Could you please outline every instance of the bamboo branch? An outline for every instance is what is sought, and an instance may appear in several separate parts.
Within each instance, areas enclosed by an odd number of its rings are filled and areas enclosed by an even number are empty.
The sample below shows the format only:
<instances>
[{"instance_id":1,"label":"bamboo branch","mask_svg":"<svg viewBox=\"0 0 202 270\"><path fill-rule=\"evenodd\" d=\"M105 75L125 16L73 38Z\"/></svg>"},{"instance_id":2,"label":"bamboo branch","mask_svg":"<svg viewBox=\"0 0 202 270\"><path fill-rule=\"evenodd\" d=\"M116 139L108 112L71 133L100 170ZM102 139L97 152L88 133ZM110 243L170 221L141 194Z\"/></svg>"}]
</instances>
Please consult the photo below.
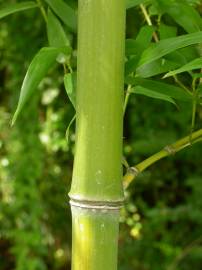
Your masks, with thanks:
<instances>
[{"instance_id":1,"label":"bamboo branch","mask_svg":"<svg viewBox=\"0 0 202 270\"><path fill-rule=\"evenodd\" d=\"M151 26L153 25L150 17L144 5L142 4L140 4L140 7L143 14L148 25ZM157 41L158 43L159 39L156 32L153 33L153 37L156 43Z\"/></svg>"},{"instance_id":2,"label":"bamboo branch","mask_svg":"<svg viewBox=\"0 0 202 270\"><path fill-rule=\"evenodd\" d=\"M202 236L201 236L197 239L196 239L183 249L181 252L176 258L170 266L168 266L167 270L175 270L178 266L181 261L193 250L193 248L197 247L198 245L202 243Z\"/></svg>"},{"instance_id":3,"label":"bamboo branch","mask_svg":"<svg viewBox=\"0 0 202 270\"><path fill-rule=\"evenodd\" d=\"M189 135L179 140L172 144L165 147L160 151L151 156L138 164L136 166L130 167L128 169L123 179L124 186L125 190L130 184L137 176L138 175L147 168L159 160L160 160L165 157L172 155L174 155L178 152L189 146L192 146L193 144L198 142L202 140L202 129L192 132L192 136Z\"/></svg>"},{"instance_id":4,"label":"bamboo branch","mask_svg":"<svg viewBox=\"0 0 202 270\"><path fill-rule=\"evenodd\" d=\"M46 24L48 20L46 12L44 7L41 1L42 0L36 0L36 1L38 4L42 15L44 19L44 20Z\"/></svg>"}]
</instances>

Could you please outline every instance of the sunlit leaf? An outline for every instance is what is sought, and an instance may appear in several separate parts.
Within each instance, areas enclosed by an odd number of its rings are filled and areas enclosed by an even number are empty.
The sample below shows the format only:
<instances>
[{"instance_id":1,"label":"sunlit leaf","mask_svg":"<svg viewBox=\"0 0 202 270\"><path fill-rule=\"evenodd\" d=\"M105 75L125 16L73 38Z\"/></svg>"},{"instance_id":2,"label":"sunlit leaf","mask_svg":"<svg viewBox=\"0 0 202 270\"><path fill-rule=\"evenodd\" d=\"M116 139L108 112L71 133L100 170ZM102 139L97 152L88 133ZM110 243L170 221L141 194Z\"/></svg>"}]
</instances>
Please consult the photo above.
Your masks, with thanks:
<instances>
[{"instance_id":1,"label":"sunlit leaf","mask_svg":"<svg viewBox=\"0 0 202 270\"><path fill-rule=\"evenodd\" d=\"M145 65L138 67L136 71L136 76L146 78L150 77L167 72L177 68L186 63L186 59L184 56L184 55L177 51L175 51L163 57Z\"/></svg>"},{"instance_id":2,"label":"sunlit leaf","mask_svg":"<svg viewBox=\"0 0 202 270\"><path fill-rule=\"evenodd\" d=\"M150 63L153 61L158 59L165 55L170 53L178 49L183 48L187 46L195 44L200 43L202 42L202 31L196 33L183 35L176 37L171 38L162 40L155 44L150 45L150 47L144 51L140 60L139 65L140 66Z\"/></svg>"},{"instance_id":3,"label":"sunlit leaf","mask_svg":"<svg viewBox=\"0 0 202 270\"><path fill-rule=\"evenodd\" d=\"M47 30L49 45L52 47L58 47L69 46L70 44L70 42L60 22L57 18L51 11L49 8L48 13Z\"/></svg>"},{"instance_id":4,"label":"sunlit leaf","mask_svg":"<svg viewBox=\"0 0 202 270\"><path fill-rule=\"evenodd\" d=\"M34 92L41 81L47 73L50 68L54 63L56 59L60 53L70 54L71 51L69 47L61 48L56 48L46 47L44 48L43 48L36 54L29 67L23 82L18 103L18 105L12 120L12 125L13 125L23 108L25 104L31 97Z\"/></svg>"},{"instance_id":5,"label":"sunlit leaf","mask_svg":"<svg viewBox=\"0 0 202 270\"><path fill-rule=\"evenodd\" d=\"M130 76L132 77L127 77L125 80L127 84L130 84L136 87L136 86L140 86L144 88L152 90L161 94L163 94L175 99L183 101L192 101L193 97L189 94L179 87L169 84L155 80L147 79L137 78Z\"/></svg>"},{"instance_id":6,"label":"sunlit leaf","mask_svg":"<svg viewBox=\"0 0 202 270\"><path fill-rule=\"evenodd\" d=\"M202 57L201 57L199 58L198 58L192 61L177 69L169 72L164 76L164 78L168 77L173 76L180 73L193 70L197 69L201 69L202 67Z\"/></svg>"},{"instance_id":7,"label":"sunlit leaf","mask_svg":"<svg viewBox=\"0 0 202 270\"><path fill-rule=\"evenodd\" d=\"M143 95L151 98L163 100L171 103L175 105L176 105L175 101L169 96L163 94L155 91L148 88L145 88L141 86L137 86L134 88L132 88L131 92L135 94Z\"/></svg>"}]
</instances>

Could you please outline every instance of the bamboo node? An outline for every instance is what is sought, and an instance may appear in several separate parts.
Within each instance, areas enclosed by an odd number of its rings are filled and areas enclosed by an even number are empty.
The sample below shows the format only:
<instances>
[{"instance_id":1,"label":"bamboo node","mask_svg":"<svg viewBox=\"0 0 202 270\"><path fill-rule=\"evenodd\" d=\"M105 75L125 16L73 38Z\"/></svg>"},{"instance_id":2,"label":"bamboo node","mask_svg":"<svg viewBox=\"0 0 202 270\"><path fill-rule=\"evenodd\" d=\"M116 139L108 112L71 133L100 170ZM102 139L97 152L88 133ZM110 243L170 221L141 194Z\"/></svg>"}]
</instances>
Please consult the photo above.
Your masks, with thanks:
<instances>
[{"instance_id":1,"label":"bamboo node","mask_svg":"<svg viewBox=\"0 0 202 270\"><path fill-rule=\"evenodd\" d=\"M170 155L175 155L176 153L176 152L175 148L170 145L169 145L165 147L164 146L164 150Z\"/></svg>"},{"instance_id":2,"label":"bamboo node","mask_svg":"<svg viewBox=\"0 0 202 270\"><path fill-rule=\"evenodd\" d=\"M136 177L140 172L138 168L134 167L129 167L127 170L127 174L130 175L135 176Z\"/></svg>"},{"instance_id":3,"label":"bamboo node","mask_svg":"<svg viewBox=\"0 0 202 270\"><path fill-rule=\"evenodd\" d=\"M76 207L89 209L96 210L120 210L118 209L122 208L124 200L116 201L99 201L76 199L72 197L70 197L70 205Z\"/></svg>"}]
</instances>

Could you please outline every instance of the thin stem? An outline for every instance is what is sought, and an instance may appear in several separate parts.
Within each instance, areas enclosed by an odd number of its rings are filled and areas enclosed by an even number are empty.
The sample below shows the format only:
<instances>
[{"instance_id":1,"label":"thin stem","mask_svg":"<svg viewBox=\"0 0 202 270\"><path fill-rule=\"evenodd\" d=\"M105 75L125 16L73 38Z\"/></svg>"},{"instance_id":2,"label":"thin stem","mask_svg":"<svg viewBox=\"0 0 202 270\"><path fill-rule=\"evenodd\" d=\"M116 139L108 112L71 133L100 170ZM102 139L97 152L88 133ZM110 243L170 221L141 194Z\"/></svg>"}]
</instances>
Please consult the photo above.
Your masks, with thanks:
<instances>
[{"instance_id":1,"label":"thin stem","mask_svg":"<svg viewBox=\"0 0 202 270\"><path fill-rule=\"evenodd\" d=\"M190 95L192 95L192 92L178 79L177 75L173 75L173 77L176 83Z\"/></svg>"},{"instance_id":2,"label":"thin stem","mask_svg":"<svg viewBox=\"0 0 202 270\"><path fill-rule=\"evenodd\" d=\"M143 14L148 25L151 26L153 25L150 17L144 5L142 4L140 4L140 7ZM157 41L158 43L159 39L157 35L156 32L153 33L153 37L156 43Z\"/></svg>"},{"instance_id":3,"label":"thin stem","mask_svg":"<svg viewBox=\"0 0 202 270\"><path fill-rule=\"evenodd\" d=\"M200 236L200 237L192 242L187 246L182 251L176 258L172 264L166 269L168 270L175 270L179 264L181 260L189 254L192 250L194 248L202 242L202 236Z\"/></svg>"},{"instance_id":4,"label":"thin stem","mask_svg":"<svg viewBox=\"0 0 202 270\"><path fill-rule=\"evenodd\" d=\"M199 130L192 133L192 142L190 142L190 135L183 138L179 140L172 144L165 147L160 151L151 156L138 164L136 166L132 167L129 168L123 179L124 185L126 189L130 184L136 177L137 175L156 162L161 159L168 156L173 155L183 149L191 145L200 141L201 141L202 137L202 129Z\"/></svg>"},{"instance_id":5,"label":"thin stem","mask_svg":"<svg viewBox=\"0 0 202 270\"><path fill-rule=\"evenodd\" d=\"M197 101L197 93L198 91L196 89L196 80L198 79L194 78L192 83L193 95L192 113L191 127L190 138L190 142L192 142L192 134L194 130L196 118Z\"/></svg>"},{"instance_id":6,"label":"thin stem","mask_svg":"<svg viewBox=\"0 0 202 270\"><path fill-rule=\"evenodd\" d=\"M47 23L48 21L47 15L44 7L41 1L42 0L36 0L37 4L38 3L40 10L45 22Z\"/></svg>"}]
</instances>

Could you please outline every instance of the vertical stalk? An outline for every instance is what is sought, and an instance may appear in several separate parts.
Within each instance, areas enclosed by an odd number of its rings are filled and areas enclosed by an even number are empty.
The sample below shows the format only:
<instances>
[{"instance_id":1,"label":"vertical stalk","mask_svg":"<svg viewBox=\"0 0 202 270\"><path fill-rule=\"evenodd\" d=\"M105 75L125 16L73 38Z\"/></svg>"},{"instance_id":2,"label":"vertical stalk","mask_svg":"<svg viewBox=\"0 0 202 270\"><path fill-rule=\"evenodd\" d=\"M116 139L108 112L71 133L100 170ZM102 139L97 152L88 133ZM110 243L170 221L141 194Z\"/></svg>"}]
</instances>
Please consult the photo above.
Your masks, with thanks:
<instances>
[{"instance_id":1,"label":"vertical stalk","mask_svg":"<svg viewBox=\"0 0 202 270\"><path fill-rule=\"evenodd\" d=\"M78 42L78 69L76 103L76 114L77 118L76 129L76 145L72 184L70 194L72 208L73 228L72 270L117 270L117 247L118 231L119 209L123 201L122 178L122 139L123 105L123 86L125 11L125 0L79 0L79 6L78 15L79 19Z\"/></svg>"}]
</instances>

